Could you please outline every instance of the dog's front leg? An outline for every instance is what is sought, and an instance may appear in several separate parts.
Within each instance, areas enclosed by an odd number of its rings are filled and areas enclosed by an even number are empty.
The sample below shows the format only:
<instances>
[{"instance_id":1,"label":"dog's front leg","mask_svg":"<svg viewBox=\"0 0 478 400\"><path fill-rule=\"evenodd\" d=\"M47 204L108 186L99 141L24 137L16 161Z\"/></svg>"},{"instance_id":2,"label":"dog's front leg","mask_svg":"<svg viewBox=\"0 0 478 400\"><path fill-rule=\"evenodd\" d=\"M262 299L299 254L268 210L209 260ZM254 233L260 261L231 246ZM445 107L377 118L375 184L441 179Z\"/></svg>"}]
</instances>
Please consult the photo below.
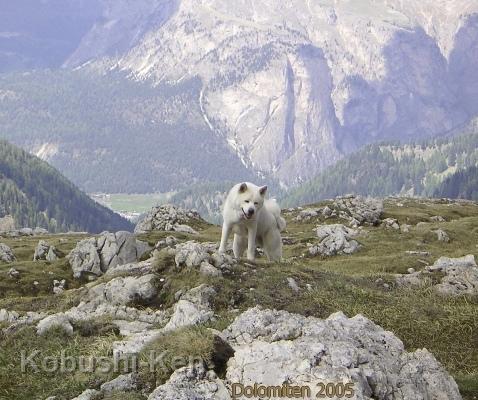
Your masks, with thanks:
<instances>
[{"instance_id":1,"label":"dog's front leg","mask_svg":"<svg viewBox=\"0 0 478 400\"><path fill-rule=\"evenodd\" d=\"M231 225L225 222L223 223L221 239L219 250L219 253L225 253L226 251L227 242L231 231Z\"/></svg>"},{"instance_id":2,"label":"dog's front leg","mask_svg":"<svg viewBox=\"0 0 478 400\"><path fill-rule=\"evenodd\" d=\"M256 240L257 226L255 225L248 228L248 239L247 258L248 260L253 261L255 260L256 242Z\"/></svg>"}]
</instances>

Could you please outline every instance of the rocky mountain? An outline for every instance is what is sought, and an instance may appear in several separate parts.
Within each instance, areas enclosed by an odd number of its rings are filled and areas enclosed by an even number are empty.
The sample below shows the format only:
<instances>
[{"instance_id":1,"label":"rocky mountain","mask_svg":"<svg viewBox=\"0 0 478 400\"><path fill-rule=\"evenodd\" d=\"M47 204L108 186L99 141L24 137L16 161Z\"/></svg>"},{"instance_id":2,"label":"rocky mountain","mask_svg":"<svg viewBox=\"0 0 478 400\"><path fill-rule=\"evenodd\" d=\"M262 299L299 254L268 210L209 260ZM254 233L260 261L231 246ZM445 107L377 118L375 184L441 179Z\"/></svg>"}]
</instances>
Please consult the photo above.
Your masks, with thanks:
<instances>
[{"instance_id":1,"label":"rocky mountain","mask_svg":"<svg viewBox=\"0 0 478 400\"><path fill-rule=\"evenodd\" d=\"M58 0L47 0L41 3L43 12L31 17L43 27L38 32L48 45L54 32L46 28L45 15L52 13L64 24L65 16L79 14L85 17L65 28L65 44L54 60L33 52L34 43L28 39L36 34L23 35L18 15L25 12L26 7L9 7L9 32L3 34L3 53L10 54L8 46L15 48L19 37L28 42L27 50L11 55L16 60L34 60L18 64L24 69L30 65L81 69L105 77L118 70L123 71L133 80L144 81L160 90L163 83L183 89L191 79L196 79L197 91L184 100L186 108L194 110L194 124L178 124L188 131L192 128L201 137L213 134L216 142L231 149L248 169L276 179L288 186L304 181L364 144L386 139L410 140L456 132L477 114L478 80L478 5L475 0L444 1L392 0L377 2L371 0L311 2L307 0L284 2L243 0L233 3L222 0L169 0L137 1L85 0L81 2L66 2L54 13ZM41 137L35 147L48 146L52 143ZM18 138L18 143L32 151L33 144ZM50 161L59 166L63 164L53 155ZM62 134L58 133L56 140L61 148ZM89 161L81 160L88 169Z\"/></svg>"},{"instance_id":2,"label":"rocky mountain","mask_svg":"<svg viewBox=\"0 0 478 400\"><path fill-rule=\"evenodd\" d=\"M106 229L117 230L132 230L132 225L125 219L107 208L96 203L47 163L10 144L0 139L0 232L29 227L34 228L39 227L53 232L84 231L97 233Z\"/></svg>"}]
</instances>

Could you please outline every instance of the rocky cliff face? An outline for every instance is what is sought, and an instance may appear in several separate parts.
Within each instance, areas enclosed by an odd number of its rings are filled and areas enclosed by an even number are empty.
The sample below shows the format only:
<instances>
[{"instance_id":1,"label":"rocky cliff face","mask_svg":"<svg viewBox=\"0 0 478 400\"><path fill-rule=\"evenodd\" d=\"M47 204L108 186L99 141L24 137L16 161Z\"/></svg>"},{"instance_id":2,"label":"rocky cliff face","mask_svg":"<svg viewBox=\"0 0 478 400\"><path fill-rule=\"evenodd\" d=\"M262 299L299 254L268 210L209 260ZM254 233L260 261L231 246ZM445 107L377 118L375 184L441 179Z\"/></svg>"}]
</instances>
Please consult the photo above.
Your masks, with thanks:
<instances>
[{"instance_id":1,"label":"rocky cliff face","mask_svg":"<svg viewBox=\"0 0 478 400\"><path fill-rule=\"evenodd\" d=\"M370 0L313 2L306 0L294 0L286 3L273 1L176 0L130 1L91 0L92 6L101 10L71 53L64 60L63 67L87 66L103 73L112 69L126 70L135 79L152 79L156 84L186 82L193 77L201 78L201 91L193 101L201 110L203 122L234 149L246 165L265 175L272 174L288 186L315 175L323 168L365 143L386 139L413 139L443 134L458 129L478 113L478 3L472 0L446 1L391 0L378 2Z\"/></svg>"},{"instance_id":2,"label":"rocky cliff face","mask_svg":"<svg viewBox=\"0 0 478 400\"><path fill-rule=\"evenodd\" d=\"M303 0L296 0L285 5L274 1L242 1L231 3L218 0L149 2L143 7L138 4L135 16L124 17L124 4L116 3L105 15L106 21L92 32L106 41L116 26L128 27L131 19L150 21L149 25L134 23L136 39L129 28L122 35L130 44L130 49L106 60L107 66L128 70L138 79L152 78L156 81L176 82L197 75L201 77L203 88L199 100L204 118L212 130L219 132L241 156L245 163L264 173L271 173L287 184L291 184L313 175L348 152L365 143L386 138L405 139L443 134L468 121L476 112L478 57L477 49L478 27L478 4L470 0L451 4L444 1L388 1L377 4L367 0L351 3L342 1L317 4ZM66 65L74 65L102 55L102 66L111 52L98 53L96 42L85 40Z\"/></svg>"}]
</instances>

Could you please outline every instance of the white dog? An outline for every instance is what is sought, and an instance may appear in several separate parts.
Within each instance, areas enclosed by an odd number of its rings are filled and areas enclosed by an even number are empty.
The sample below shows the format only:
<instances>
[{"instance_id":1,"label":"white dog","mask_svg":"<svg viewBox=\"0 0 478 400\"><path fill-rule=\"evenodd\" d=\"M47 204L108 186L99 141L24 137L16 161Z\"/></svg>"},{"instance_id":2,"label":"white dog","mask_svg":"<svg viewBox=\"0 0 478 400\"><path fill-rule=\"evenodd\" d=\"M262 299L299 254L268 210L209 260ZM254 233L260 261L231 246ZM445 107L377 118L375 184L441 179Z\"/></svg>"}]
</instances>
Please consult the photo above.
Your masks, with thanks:
<instances>
[{"instance_id":1,"label":"white dog","mask_svg":"<svg viewBox=\"0 0 478 400\"><path fill-rule=\"evenodd\" d=\"M285 228L286 224L285 220L280 216L280 207L274 199L265 199L267 186L259 187L251 183L246 182L235 185L230 191L225 202L223 212L223 224L221 240L219 252L225 253L226 249L227 241L231 232L234 233L233 251L236 258L241 258L247 247L247 259L253 261L255 257L256 243L263 247L265 253L270 261L278 261L282 256L282 242L280 232Z\"/></svg>"}]
</instances>

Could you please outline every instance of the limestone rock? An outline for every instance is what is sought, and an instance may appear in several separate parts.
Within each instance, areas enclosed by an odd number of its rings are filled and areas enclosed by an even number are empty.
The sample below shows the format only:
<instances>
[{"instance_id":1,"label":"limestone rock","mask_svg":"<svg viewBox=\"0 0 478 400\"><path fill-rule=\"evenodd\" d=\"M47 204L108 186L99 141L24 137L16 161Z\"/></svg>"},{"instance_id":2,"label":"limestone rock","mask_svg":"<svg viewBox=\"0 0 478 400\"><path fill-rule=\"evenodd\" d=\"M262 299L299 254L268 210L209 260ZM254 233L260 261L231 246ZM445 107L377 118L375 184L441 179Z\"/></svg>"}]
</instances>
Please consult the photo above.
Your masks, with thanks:
<instances>
[{"instance_id":1,"label":"limestone rock","mask_svg":"<svg viewBox=\"0 0 478 400\"><path fill-rule=\"evenodd\" d=\"M101 385L101 392L108 393L114 391L124 391L122 392L130 391L136 388L137 384L137 380L134 373L128 373L130 374L125 374L117 376L116 378Z\"/></svg>"},{"instance_id":2,"label":"limestone rock","mask_svg":"<svg viewBox=\"0 0 478 400\"><path fill-rule=\"evenodd\" d=\"M143 254L150 250L149 246L146 243L139 240L129 232L122 231L115 233L104 232L100 236L85 239L79 242L75 248L70 253L67 258L73 270L74 277L78 278L85 274L94 277L100 276L110 268L129 263L136 262L140 259Z\"/></svg>"},{"instance_id":3,"label":"limestone rock","mask_svg":"<svg viewBox=\"0 0 478 400\"><path fill-rule=\"evenodd\" d=\"M69 320L65 314L59 313L60 314L55 314L47 317L41 320L37 325L37 335L43 335L50 331L51 329L56 328L61 328L65 334L69 336L73 334L73 328Z\"/></svg>"},{"instance_id":4,"label":"limestone rock","mask_svg":"<svg viewBox=\"0 0 478 400\"><path fill-rule=\"evenodd\" d=\"M15 279L19 278L20 274L20 272L14 268L10 268L7 274L10 278Z\"/></svg>"},{"instance_id":5,"label":"limestone rock","mask_svg":"<svg viewBox=\"0 0 478 400\"><path fill-rule=\"evenodd\" d=\"M358 234L358 232L341 224L334 224L330 225L321 225L316 228L316 232L319 240L319 243L315 245L311 245L308 250L312 256L319 254L329 256L340 254L351 254L357 251L360 247L359 243L352 238Z\"/></svg>"},{"instance_id":6,"label":"limestone rock","mask_svg":"<svg viewBox=\"0 0 478 400\"><path fill-rule=\"evenodd\" d=\"M297 283L295 279L291 277L288 277L287 279L287 283L289 287L293 292L298 293L300 290L300 288Z\"/></svg>"},{"instance_id":7,"label":"limestone rock","mask_svg":"<svg viewBox=\"0 0 478 400\"><path fill-rule=\"evenodd\" d=\"M383 225L386 229L390 229L399 230L400 228L400 226L397 219L391 218L387 218L383 220Z\"/></svg>"},{"instance_id":8,"label":"limestone rock","mask_svg":"<svg viewBox=\"0 0 478 400\"><path fill-rule=\"evenodd\" d=\"M179 207L169 204L163 205L154 207L138 222L135 228L135 233L143 233L155 230L164 231L177 231L191 233L196 232L188 225L195 222L205 222L196 211L183 209Z\"/></svg>"},{"instance_id":9,"label":"limestone rock","mask_svg":"<svg viewBox=\"0 0 478 400\"><path fill-rule=\"evenodd\" d=\"M64 289L65 290L66 281L67 280L63 279L60 281L55 279L53 282L53 293L57 295L63 293Z\"/></svg>"},{"instance_id":10,"label":"limestone rock","mask_svg":"<svg viewBox=\"0 0 478 400\"><path fill-rule=\"evenodd\" d=\"M478 294L478 268L473 255L469 255L459 258L440 257L432 266L426 268L430 271L439 271L445 273L445 275L442 279L440 284L436 285L436 290L445 295L456 295L467 294L474 295Z\"/></svg>"},{"instance_id":11,"label":"limestone rock","mask_svg":"<svg viewBox=\"0 0 478 400\"><path fill-rule=\"evenodd\" d=\"M461 399L456 383L435 358L425 349L409 353L405 351L402 343L397 337L360 315L350 318L339 312L331 315L325 320L293 314L284 311L264 310L255 307L241 314L221 335L234 348L234 355L227 363L226 378L228 382L240 382L245 385L257 383L267 385L280 385L284 382L292 382L297 385L306 384L315 388L318 382L354 382L355 399L390 399L393 392L393 398L403 400L428 398L445 399Z\"/></svg>"},{"instance_id":12,"label":"limestone rock","mask_svg":"<svg viewBox=\"0 0 478 400\"><path fill-rule=\"evenodd\" d=\"M181 327L203 323L211 319L214 314L210 303L213 297L216 293L214 289L204 284L201 285L190 290L180 298L178 302L173 307L173 314L171 318L164 328L167 331L176 329Z\"/></svg>"},{"instance_id":13,"label":"limestone rock","mask_svg":"<svg viewBox=\"0 0 478 400\"><path fill-rule=\"evenodd\" d=\"M442 241L446 243L450 242L450 238L447 233L444 230L440 229L439 229L435 231L435 232L437 236L438 241Z\"/></svg>"},{"instance_id":14,"label":"limestone rock","mask_svg":"<svg viewBox=\"0 0 478 400\"><path fill-rule=\"evenodd\" d=\"M209 255L206 248L200 243L193 241L189 241L184 243L176 245L176 249L175 262L177 267L185 266L190 268L193 267L199 267L202 262L209 260Z\"/></svg>"},{"instance_id":15,"label":"limestone rock","mask_svg":"<svg viewBox=\"0 0 478 400\"><path fill-rule=\"evenodd\" d=\"M357 221L358 225L368 224L369 225L377 225L380 223L380 219L383 212L383 201L379 199L367 197L349 195L347 196L341 196L336 198L331 206L341 218L351 221Z\"/></svg>"},{"instance_id":16,"label":"limestone rock","mask_svg":"<svg viewBox=\"0 0 478 400\"><path fill-rule=\"evenodd\" d=\"M45 241L44 240L40 240L35 250L33 258L33 261L43 260L50 261L54 261L58 259L58 254L56 248Z\"/></svg>"},{"instance_id":17,"label":"limestone rock","mask_svg":"<svg viewBox=\"0 0 478 400\"><path fill-rule=\"evenodd\" d=\"M3 243L0 243L0 262L6 262L8 263L16 261L16 258L12 251L10 247Z\"/></svg>"},{"instance_id":18,"label":"limestone rock","mask_svg":"<svg viewBox=\"0 0 478 400\"><path fill-rule=\"evenodd\" d=\"M220 277L222 276L222 272L217 268L212 265L208 262L207 261L203 261L200 265L199 271L202 275L216 277Z\"/></svg>"},{"instance_id":19,"label":"limestone rock","mask_svg":"<svg viewBox=\"0 0 478 400\"><path fill-rule=\"evenodd\" d=\"M156 388L147 399L150 400L226 400L231 399L229 392L223 381L219 379L213 371L207 371L202 363L183 367L175 371L166 383Z\"/></svg>"}]
</instances>

